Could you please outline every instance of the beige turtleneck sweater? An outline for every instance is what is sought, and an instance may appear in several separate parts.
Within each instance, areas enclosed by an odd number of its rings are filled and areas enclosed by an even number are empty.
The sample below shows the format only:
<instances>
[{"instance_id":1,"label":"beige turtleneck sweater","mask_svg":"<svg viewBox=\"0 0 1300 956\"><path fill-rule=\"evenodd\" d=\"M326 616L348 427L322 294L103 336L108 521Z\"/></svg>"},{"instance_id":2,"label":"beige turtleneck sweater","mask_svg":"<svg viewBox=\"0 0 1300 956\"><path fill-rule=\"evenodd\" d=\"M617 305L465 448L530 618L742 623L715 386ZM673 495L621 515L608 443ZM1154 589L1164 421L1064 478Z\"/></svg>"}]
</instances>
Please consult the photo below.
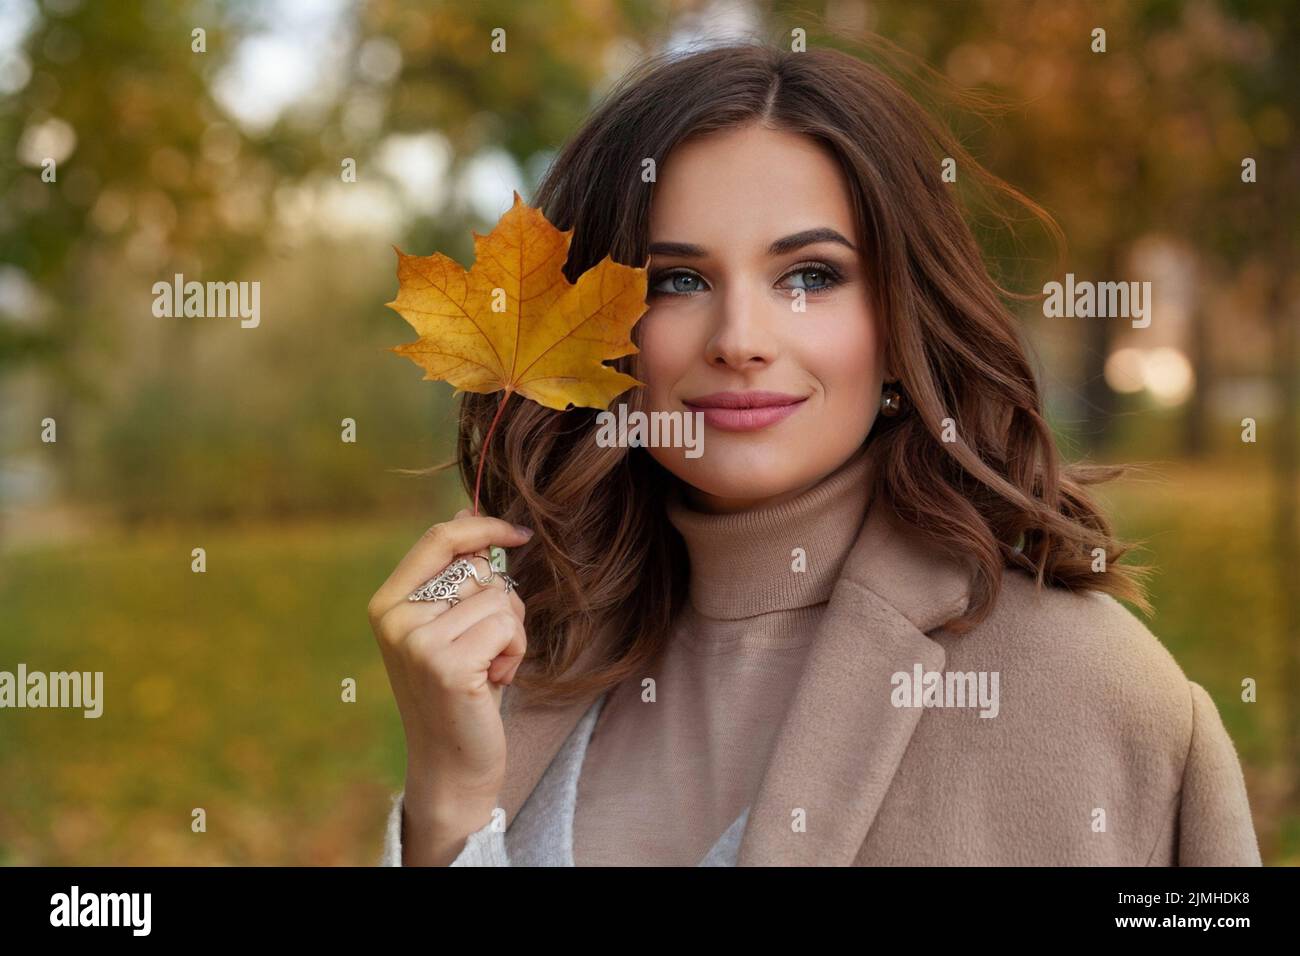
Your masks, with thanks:
<instances>
[{"instance_id":1,"label":"beige turtleneck sweater","mask_svg":"<svg viewBox=\"0 0 1300 956\"><path fill-rule=\"evenodd\" d=\"M610 691L590 739L579 778L573 826L575 865L697 865L719 837L755 798L772 744L801 673L805 656L845 559L866 517L870 461L865 448L818 484L783 504L730 514L708 514L689 508L674 484L667 501L668 518L682 536L690 557L690 603L680 613L663 655L642 674L626 680ZM653 703L642 683L653 678Z\"/></svg>"}]
</instances>

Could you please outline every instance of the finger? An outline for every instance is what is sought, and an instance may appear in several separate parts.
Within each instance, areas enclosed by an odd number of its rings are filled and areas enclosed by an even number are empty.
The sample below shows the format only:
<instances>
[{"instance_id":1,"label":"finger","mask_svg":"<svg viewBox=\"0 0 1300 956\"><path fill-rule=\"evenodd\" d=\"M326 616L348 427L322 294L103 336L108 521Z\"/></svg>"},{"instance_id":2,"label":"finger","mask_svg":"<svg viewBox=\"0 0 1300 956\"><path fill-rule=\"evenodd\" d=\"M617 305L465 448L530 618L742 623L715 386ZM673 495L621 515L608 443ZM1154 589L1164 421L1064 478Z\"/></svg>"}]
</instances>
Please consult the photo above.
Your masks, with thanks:
<instances>
[{"instance_id":1,"label":"finger","mask_svg":"<svg viewBox=\"0 0 1300 956\"><path fill-rule=\"evenodd\" d=\"M526 638L522 624L512 613L506 611L491 614L471 626L456 639L447 651L454 661L453 666L477 670L486 663L487 677L497 683L516 665L516 661L523 658L526 648Z\"/></svg>"},{"instance_id":2,"label":"finger","mask_svg":"<svg viewBox=\"0 0 1300 956\"><path fill-rule=\"evenodd\" d=\"M513 683L516 674L523 662L523 658L521 657L515 661L514 665L507 673L501 683L508 684Z\"/></svg>"},{"instance_id":3,"label":"finger","mask_svg":"<svg viewBox=\"0 0 1300 956\"><path fill-rule=\"evenodd\" d=\"M457 641L471 628L482 620L502 612L512 613L508 602L502 601L500 591L492 588L484 588L443 612L434 620L416 626L407 637L415 653L419 653L419 645L428 644L443 647ZM395 630L391 633L401 633Z\"/></svg>"},{"instance_id":4,"label":"finger","mask_svg":"<svg viewBox=\"0 0 1300 956\"><path fill-rule=\"evenodd\" d=\"M409 597L404 600L400 600L384 612L379 621L380 630L389 634L401 637L406 635L418 628L433 621L450 612L454 608L447 600L427 601L410 601ZM486 586L479 585L473 577L469 577L458 585L458 605L477 594L494 586L490 584Z\"/></svg>"},{"instance_id":5,"label":"finger","mask_svg":"<svg viewBox=\"0 0 1300 956\"><path fill-rule=\"evenodd\" d=\"M430 601L412 601L408 599L399 601L383 613L378 623L379 632L390 635L393 640L401 640L415 630L449 613L453 608L446 600ZM486 590L505 590L505 582L497 575L486 585L481 585L471 576L458 585L459 606L471 597ZM507 599L508 605L521 622L525 621L526 608L516 589L510 590Z\"/></svg>"},{"instance_id":6,"label":"finger","mask_svg":"<svg viewBox=\"0 0 1300 956\"><path fill-rule=\"evenodd\" d=\"M444 569L459 555L471 554L496 544L503 547L519 546L530 538L513 525L500 519L481 516L460 518L433 526L414 544L376 594L376 601L382 606L390 606L403 598Z\"/></svg>"},{"instance_id":7,"label":"finger","mask_svg":"<svg viewBox=\"0 0 1300 956\"><path fill-rule=\"evenodd\" d=\"M488 668L488 679L497 685L506 685L511 674L519 665L522 660L522 655L518 657L499 655Z\"/></svg>"},{"instance_id":8,"label":"finger","mask_svg":"<svg viewBox=\"0 0 1300 956\"><path fill-rule=\"evenodd\" d=\"M484 549L475 553L486 559L491 567L492 555L489 549ZM468 508L464 508L455 513L457 518L467 516L471 516L473 512ZM523 609L522 602L520 602L518 608L522 617Z\"/></svg>"},{"instance_id":9,"label":"finger","mask_svg":"<svg viewBox=\"0 0 1300 956\"><path fill-rule=\"evenodd\" d=\"M456 512L454 517L457 518L473 516L472 511L468 508L463 508ZM482 557L489 562L490 567L491 555L489 549L482 549L474 553Z\"/></svg>"}]
</instances>

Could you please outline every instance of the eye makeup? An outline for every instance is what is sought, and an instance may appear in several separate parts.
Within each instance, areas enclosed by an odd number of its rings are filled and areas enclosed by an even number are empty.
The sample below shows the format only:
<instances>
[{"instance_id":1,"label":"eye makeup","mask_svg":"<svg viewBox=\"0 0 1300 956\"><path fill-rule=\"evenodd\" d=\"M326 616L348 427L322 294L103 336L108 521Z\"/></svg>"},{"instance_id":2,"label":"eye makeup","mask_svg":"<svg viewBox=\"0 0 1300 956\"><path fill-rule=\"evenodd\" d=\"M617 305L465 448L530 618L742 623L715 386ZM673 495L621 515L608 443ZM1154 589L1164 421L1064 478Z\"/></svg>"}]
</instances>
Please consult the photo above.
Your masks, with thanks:
<instances>
[{"instance_id":1,"label":"eye makeup","mask_svg":"<svg viewBox=\"0 0 1300 956\"><path fill-rule=\"evenodd\" d=\"M781 283L793 276L810 272L821 273L825 278L824 284L814 287L794 287L790 290L802 288L808 296L820 295L835 289L846 282L844 273L840 268L824 260L809 260L795 265L784 272L781 277ZM661 284L672 281L680 277L694 279L702 283L706 281L696 271L685 267L672 267L659 270L652 271L648 278L648 296L690 296L707 289L681 290L675 291L659 288Z\"/></svg>"}]
</instances>

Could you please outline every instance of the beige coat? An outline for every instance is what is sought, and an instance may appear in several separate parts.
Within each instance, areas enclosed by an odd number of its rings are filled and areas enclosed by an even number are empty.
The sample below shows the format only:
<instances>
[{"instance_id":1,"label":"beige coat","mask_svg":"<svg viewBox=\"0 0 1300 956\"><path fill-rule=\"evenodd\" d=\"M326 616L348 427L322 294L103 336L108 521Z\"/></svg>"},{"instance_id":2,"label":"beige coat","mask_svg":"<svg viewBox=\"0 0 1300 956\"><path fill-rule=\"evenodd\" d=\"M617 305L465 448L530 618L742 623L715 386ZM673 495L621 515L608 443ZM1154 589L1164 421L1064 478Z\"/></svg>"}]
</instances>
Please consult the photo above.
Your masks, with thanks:
<instances>
[{"instance_id":1,"label":"beige coat","mask_svg":"<svg viewBox=\"0 0 1300 956\"><path fill-rule=\"evenodd\" d=\"M737 865L1259 865L1261 860L1238 757L1212 700L1136 617L1108 595L1037 589L1029 576L1008 570L995 609L981 625L962 637L944 633L938 626L965 607L969 595L959 566L923 544L873 506L841 572L770 757L739 850ZM501 802L510 823L593 698L557 708L526 704L521 692L508 686L502 704L509 757ZM997 673L997 716L981 717L979 707L899 706L898 673L913 675L927 671Z\"/></svg>"}]
</instances>

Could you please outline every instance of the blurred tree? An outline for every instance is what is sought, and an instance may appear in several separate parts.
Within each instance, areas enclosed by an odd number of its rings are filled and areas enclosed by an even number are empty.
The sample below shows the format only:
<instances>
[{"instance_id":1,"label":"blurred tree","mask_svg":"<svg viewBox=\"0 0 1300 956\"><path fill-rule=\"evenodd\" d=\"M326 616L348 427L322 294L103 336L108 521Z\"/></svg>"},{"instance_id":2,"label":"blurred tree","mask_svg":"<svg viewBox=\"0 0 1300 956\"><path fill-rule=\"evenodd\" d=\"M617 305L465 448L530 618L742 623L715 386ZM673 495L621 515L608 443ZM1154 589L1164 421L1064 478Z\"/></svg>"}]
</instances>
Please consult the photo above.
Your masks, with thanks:
<instances>
[{"instance_id":1,"label":"blurred tree","mask_svg":"<svg viewBox=\"0 0 1300 956\"><path fill-rule=\"evenodd\" d=\"M227 47L221 21L208 4L83 4L41 8L22 46L20 61L30 76L17 90L0 98L0 139L17 146L0 154L0 260L22 271L50 306L42 324L22 333L8 325L0 336L0 374L31 361L42 364L48 389L43 405L57 421L70 422L75 410L104 400L104 385L88 369L84 360L117 343L115 323L106 319L117 310L89 280L106 262L145 258L170 247L180 257L202 253L208 262L240 247L224 244L215 211L224 185L213 166L201 159L203 138L219 115L210 95L208 79L223 61ZM85 429L64 427L51 451L65 473L75 476L86 459ZM191 31L198 25L207 28L207 54L191 52ZM53 181L42 181L45 160L55 160ZM165 252L159 252L152 264L161 274Z\"/></svg>"},{"instance_id":2,"label":"blurred tree","mask_svg":"<svg viewBox=\"0 0 1300 956\"><path fill-rule=\"evenodd\" d=\"M359 14L351 93L338 104L331 137L349 154L373 156L382 143L348 128L350 111L363 106L384 117L385 133L438 132L452 148L448 180L456 183L468 164L494 150L504 150L520 168L534 172L575 131L601 89L637 56L656 48L656 29L667 23L665 4L652 0L591 0L587 2L520 4L511 0L484 0L471 4L437 0L385 0L365 3ZM453 196L449 209L417 221L411 241L420 248L435 248L465 256L473 251L464 224L468 213L464 196ZM400 70L387 85L365 79L365 47L377 38L391 39L400 53ZM501 212L510 204L510 189L503 185Z\"/></svg>"}]
</instances>

